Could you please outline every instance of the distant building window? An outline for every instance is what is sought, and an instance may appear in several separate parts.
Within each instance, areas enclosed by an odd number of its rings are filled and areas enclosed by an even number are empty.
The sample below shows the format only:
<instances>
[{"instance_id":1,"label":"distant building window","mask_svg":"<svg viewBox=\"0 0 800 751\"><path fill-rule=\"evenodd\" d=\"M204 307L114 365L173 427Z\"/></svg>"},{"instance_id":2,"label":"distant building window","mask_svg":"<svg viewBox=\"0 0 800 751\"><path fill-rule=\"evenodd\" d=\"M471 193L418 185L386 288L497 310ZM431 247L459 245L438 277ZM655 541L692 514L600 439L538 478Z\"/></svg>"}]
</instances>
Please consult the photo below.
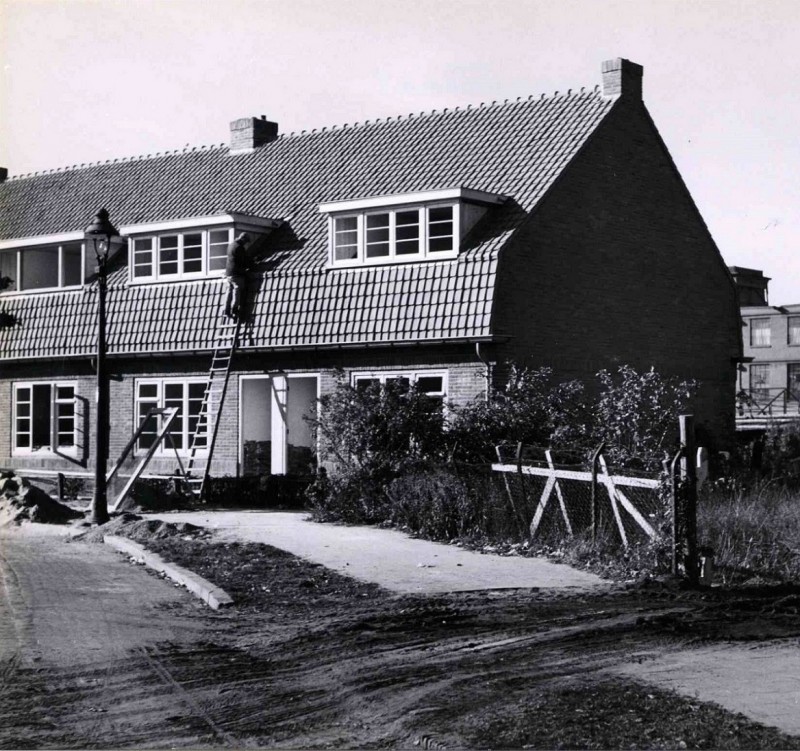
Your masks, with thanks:
<instances>
[{"instance_id":1,"label":"distant building window","mask_svg":"<svg viewBox=\"0 0 800 751\"><path fill-rule=\"evenodd\" d=\"M750 364L750 392L754 399L766 399L769 394L769 364Z\"/></svg>"},{"instance_id":2,"label":"distant building window","mask_svg":"<svg viewBox=\"0 0 800 751\"><path fill-rule=\"evenodd\" d=\"M787 384L791 399L800 400L800 363L787 363Z\"/></svg>"},{"instance_id":3,"label":"distant building window","mask_svg":"<svg viewBox=\"0 0 800 751\"><path fill-rule=\"evenodd\" d=\"M788 343L791 345L800 345L800 316L790 316L788 319Z\"/></svg>"},{"instance_id":4,"label":"distant building window","mask_svg":"<svg viewBox=\"0 0 800 751\"><path fill-rule=\"evenodd\" d=\"M200 278L207 275L224 271L227 247L232 239L232 229L215 229L198 231L165 233L151 236L135 237L132 241L132 277L134 281L150 281Z\"/></svg>"},{"instance_id":5,"label":"distant building window","mask_svg":"<svg viewBox=\"0 0 800 751\"><path fill-rule=\"evenodd\" d=\"M754 347L766 347L771 346L771 322L769 318L755 318L750 320L750 344Z\"/></svg>"},{"instance_id":6,"label":"distant building window","mask_svg":"<svg viewBox=\"0 0 800 751\"><path fill-rule=\"evenodd\" d=\"M175 407L179 410L170 428L170 436L172 443L165 439L156 450L156 455L163 455L173 453L172 445L181 453L189 453L195 433L198 433L196 445L199 450L206 450L208 438L206 422L198 427L202 404L207 382L203 379L148 379L136 381L135 419L137 424L141 425L151 408L166 408ZM146 451L152 446L161 428L161 418L149 420L139 437L137 450Z\"/></svg>"},{"instance_id":7,"label":"distant building window","mask_svg":"<svg viewBox=\"0 0 800 751\"><path fill-rule=\"evenodd\" d=\"M76 444L75 395L74 384L38 382L36 383L15 384L13 413L14 417L14 453L53 452L74 450Z\"/></svg>"},{"instance_id":8,"label":"distant building window","mask_svg":"<svg viewBox=\"0 0 800 751\"><path fill-rule=\"evenodd\" d=\"M16 292L55 289L81 286L85 277L82 242L36 246L0 251L0 276L11 279L11 283L3 290Z\"/></svg>"},{"instance_id":9,"label":"distant building window","mask_svg":"<svg viewBox=\"0 0 800 751\"><path fill-rule=\"evenodd\" d=\"M374 263L451 257L458 250L457 239L458 210L456 204L409 207L332 217L332 264Z\"/></svg>"}]
</instances>

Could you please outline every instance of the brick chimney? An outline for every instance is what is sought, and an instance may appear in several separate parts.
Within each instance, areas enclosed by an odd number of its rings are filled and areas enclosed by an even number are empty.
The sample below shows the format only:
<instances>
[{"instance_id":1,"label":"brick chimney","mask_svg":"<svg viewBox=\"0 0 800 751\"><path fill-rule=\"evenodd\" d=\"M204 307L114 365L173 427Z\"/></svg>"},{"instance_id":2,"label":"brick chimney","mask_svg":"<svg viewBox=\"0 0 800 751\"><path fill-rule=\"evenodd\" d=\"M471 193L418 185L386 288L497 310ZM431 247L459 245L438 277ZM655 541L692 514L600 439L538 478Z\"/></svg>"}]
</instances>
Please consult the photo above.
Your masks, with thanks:
<instances>
[{"instance_id":1,"label":"brick chimney","mask_svg":"<svg viewBox=\"0 0 800 751\"><path fill-rule=\"evenodd\" d=\"M3 167L0 167L0 183L1 183L5 182L8 176L8 169Z\"/></svg>"},{"instance_id":2,"label":"brick chimney","mask_svg":"<svg viewBox=\"0 0 800 751\"><path fill-rule=\"evenodd\" d=\"M269 121L263 115L259 118L241 118L230 123L230 132L231 136L230 147L230 153L242 153L251 151L276 139L278 134L278 123Z\"/></svg>"},{"instance_id":3,"label":"brick chimney","mask_svg":"<svg viewBox=\"0 0 800 751\"><path fill-rule=\"evenodd\" d=\"M618 58L602 62L602 85L603 95L607 97L623 97L638 100L642 100L642 83L643 67L626 59Z\"/></svg>"}]
</instances>

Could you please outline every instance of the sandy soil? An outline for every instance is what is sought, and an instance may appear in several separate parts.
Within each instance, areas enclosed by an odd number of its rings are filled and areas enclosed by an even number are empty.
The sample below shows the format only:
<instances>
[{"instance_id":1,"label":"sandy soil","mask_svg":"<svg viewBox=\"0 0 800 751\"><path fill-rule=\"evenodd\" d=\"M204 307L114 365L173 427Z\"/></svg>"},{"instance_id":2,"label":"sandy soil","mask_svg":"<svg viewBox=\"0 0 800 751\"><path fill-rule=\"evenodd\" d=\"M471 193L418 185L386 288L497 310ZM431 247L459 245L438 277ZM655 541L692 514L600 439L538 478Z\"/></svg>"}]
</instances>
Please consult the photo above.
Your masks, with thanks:
<instances>
[{"instance_id":1,"label":"sandy soil","mask_svg":"<svg viewBox=\"0 0 800 751\"><path fill-rule=\"evenodd\" d=\"M800 742L698 699L686 699L627 678L611 677L609 671L700 642L797 637L800 632L794 589L687 593L668 583L579 595L521 591L398 596L263 545L214 542L187 534L163 535L150 546L231 592L238 605L221 613L199 609L189 597L153 605L145 620L186 624L166 637L137 636L126 651L63 664L6 660L0 697L0 747L145 747L402 748L571 747L604 748L800 748ZM104 546L70 543L88 559ZM130 567L130 578L149 577L141 568Z\"/></svg>"}]
</instances>

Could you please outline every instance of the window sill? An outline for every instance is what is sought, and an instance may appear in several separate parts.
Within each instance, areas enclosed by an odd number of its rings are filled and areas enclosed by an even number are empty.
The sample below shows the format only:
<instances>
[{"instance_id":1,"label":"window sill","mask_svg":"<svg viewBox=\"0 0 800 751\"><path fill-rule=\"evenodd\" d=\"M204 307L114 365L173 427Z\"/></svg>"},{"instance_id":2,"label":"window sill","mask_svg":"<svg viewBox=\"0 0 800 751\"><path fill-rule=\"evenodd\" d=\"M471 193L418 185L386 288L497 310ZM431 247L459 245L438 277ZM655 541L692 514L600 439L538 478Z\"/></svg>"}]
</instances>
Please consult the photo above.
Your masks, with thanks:
<instances>
[{"instance_id":1,"label":"window sill","mask_svg":"<svg viewBox=\"0 0 800 751\"><path fill-rule=\"evenodd\" d=\"M83 289L86 285L81 284L61 287L41 288L26 290L6 290L0 291L0 297L5 298L15 296L30 296L40 294L49 294L61 292L77 291Z\"/></svg>"},{"instance_id":2,"label":"window sill","mask_svg":"<svg viewBox=\"0 0 800 751\"><path fill-rule=\"evenodd\" d=\"M378 267L392 265L426 264L441 261L449 261L456 260L460 252L456 251L443 252L435 255L429 255L423 256L417 255L404 258L392 257L361 260L339 261L329 261L326 265L326 270L348 269L361 268Z\"/></svg>"}]
</instances>

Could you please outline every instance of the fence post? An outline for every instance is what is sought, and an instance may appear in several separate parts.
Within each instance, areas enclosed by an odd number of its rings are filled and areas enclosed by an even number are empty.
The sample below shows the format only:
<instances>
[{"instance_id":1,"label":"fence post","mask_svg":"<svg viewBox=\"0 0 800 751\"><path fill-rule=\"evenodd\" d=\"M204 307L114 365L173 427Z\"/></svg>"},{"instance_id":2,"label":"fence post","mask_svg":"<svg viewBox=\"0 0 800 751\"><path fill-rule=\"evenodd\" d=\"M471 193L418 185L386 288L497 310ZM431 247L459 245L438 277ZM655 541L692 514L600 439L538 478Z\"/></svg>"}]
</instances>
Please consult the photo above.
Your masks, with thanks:
<instances>
[{"instance_id":1,"label":"fence post","mask_svg":"<svg viewBox=\"0 0 800 751\"><path fill-rule=\"evenodd\" d=\"M57 491L58 500L61 504L64 502L65 488L65 475L59 472L57 475Z\"/></svg>"},{"instance_id":2,"label":"fence post","mask_svg":"<svg viewBox=\"0 0 800 751\"><path fill-rule=\"evenodd\" d=\"M671 568L672 574L676 576L679 574L679 565L681 557L679 552L681 545L679 538L681 514L681 505L679 502L679 487L676 480L678 464L684 453L683 447L679 448L669 464L670 493L672 520L672 545Z\"/></svg>"},{"instance_id":3,"label":"fence post","mask_svg":"<svg viewBox=\"0 0 800 751\"><path fill-rule=\"evenodd\" d=\"M599 458L605 446L605 442L602 442L594 452L592 456L591 469L592 476L591 485L591 519L592 541L596 542L597 530L599 521L598 514L597 483L598 468Z\"/></svg>"},{"instance_id":4,"label":"fence post","mask_svg":"<svg viewBox=\"0 0 800 751\"><path fill-rule=\"evenodd\" d=\"M684 564L685 574L692 584L697 584L699 575L697 549L697 511L696 456L697 450L693 415L679 415L681 445L684 449L684 459L682 463L681 472L684 488L683 518L685 553Z\"/></svg>"}]
</instances>

